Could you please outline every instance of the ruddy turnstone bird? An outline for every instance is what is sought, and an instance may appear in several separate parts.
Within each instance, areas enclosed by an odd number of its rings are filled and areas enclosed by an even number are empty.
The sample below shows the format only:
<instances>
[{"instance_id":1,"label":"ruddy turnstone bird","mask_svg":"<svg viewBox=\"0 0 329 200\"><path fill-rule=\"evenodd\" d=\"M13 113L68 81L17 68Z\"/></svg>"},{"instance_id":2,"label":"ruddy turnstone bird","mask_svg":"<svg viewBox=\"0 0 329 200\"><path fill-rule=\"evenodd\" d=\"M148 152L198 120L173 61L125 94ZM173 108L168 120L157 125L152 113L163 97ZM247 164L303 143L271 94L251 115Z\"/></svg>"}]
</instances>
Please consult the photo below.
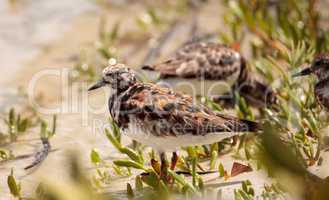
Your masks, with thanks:
<instances>
[{"instance_id":1,"label":"ruddy turnstone bird","mask_svg":"<svg viewBox=\"0 0 329 200\"><path fill-rule=\"evenodd\" d=\"M114 64L104 69L102 79L88 89L91 91L109 84L111 93L108 103L110 114L113 119L121 129L122 133L143 144L152 147L160 153L161 163L162 169L166 168L165 152L174 152L181 147L214 143L242 132L254 132L258 130L258 123L246 120L242 120L229 116L214 112L208 108L201 105L195 104L190 96L181 93L175 92L171 89L154 84L147 83L143 83L137 80L133 72L122 64Z\"/></svg>"},{"instance_id":2,"label":"ruddy turnstone bird","mask_svg":"<svg viewBox=\"0 0 329 200\"><path fill-rule=\"evenodd\" d=\"M329 53L324 53L316 56L313 61L311 65L298 73L294 74L293 77L303 76L313 74L317 76L318 81L315 86L314 91L316 98L320 105L322 105L328 112L329 110Z\"/></svg>"},{"instance_id":3,"label":"ruddy turnstone bird","mask_svg":"<svg viewBox=\"0 0 329 200\"><path fill-rule=\"evenodd\" d=\"M233 49L221 44L214 43L195 42L186 45L176 52L174 56L164 62L153 65L142 66L142 70L146 70L154 77L160 77L160 85L166 85L176 90L191 94L193 96L203 96L214 97L214 101L229 98L234 104L234 93L231 91L238 91L246 100L249 104L255 107L263 107L275 103L276 99L275 94L270 86L267 85L251 74L247 67L246 61L241 55L241 54ZM229 95L225 95L219 96L225 92L230 92Z\"/></svg>"}]
</instances>

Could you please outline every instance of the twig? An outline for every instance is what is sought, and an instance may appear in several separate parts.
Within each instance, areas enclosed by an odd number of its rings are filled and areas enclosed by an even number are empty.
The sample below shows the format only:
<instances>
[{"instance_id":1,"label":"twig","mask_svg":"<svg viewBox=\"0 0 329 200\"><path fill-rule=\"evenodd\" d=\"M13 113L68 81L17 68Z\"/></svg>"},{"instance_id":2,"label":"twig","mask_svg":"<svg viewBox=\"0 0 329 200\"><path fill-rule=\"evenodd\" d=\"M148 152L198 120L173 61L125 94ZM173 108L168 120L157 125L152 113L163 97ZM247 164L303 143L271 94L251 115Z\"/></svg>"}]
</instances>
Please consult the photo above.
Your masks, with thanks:
<instances>
[{"instance_id":1,"label":"twig","mask_svg":"<svg viewBox=\"0 0 329 200\"><path fill-rule=\"evenodd\" d=\"M35 159L32 163L32 164L29 165L24 168L26 170L27 170L34 167L38 165L45 160L45 159L48 155L50 150L51 150L51 146L49 141L48 138L41 138L42 143L43 147L43 149L35 154Z\"/></svg>"},{"instance_id":2,"label":"twig","mask_svg":"<svg viewBox=\"0 0 329 200\"><path fill-rule=\"evenodd\" d=\"M218 173L218 171L202 171L200 172L195 172L199 175L204 175L209 174ZM189 172L185 171L177 171L174 173L181 175L179 174L188 175L193 175Z\"/></svg>"},{"instance_id":3,"label":"twig","mask_svg":"<svg viewBox=\"0 0 329 200\"><path fill-rule=\"evenodd\" d=\"M197 42L213 37L213 35L217 35L217 32L216 34L210 33L206 33L202 35L199 32L199 16L200 12L202 9L208 2L207 0L191 0L190 2L190 6L192 13L192 20L188 37L187 36L187 41L182 44L181 47L186 45L187 44Z\"/></svg>"},{"instance_id":4,"label":"twig","mask_svg":"<svg viewBox=\"0 0 329 200\"><path fill-rule=\"evenodd\" d=\"M180 47L192 42L196 42L204 39L204 37L197 37L198 33L199 27L198 19L199 13L202 8L207 2L207 0L193 0L189 1L190 5L189 6L193 13L191 27L190 26L189 36L187 37L187 41L183 43ZM180 20L177 20L170 26L169 30L164 33L163 34L159 39L156 45L150 49L144 60L143 59L142 66L144 66L153 63L154 60L159 56L164 45L172 35L175 31L178 26L181 22ZM208 39L209 35L205 35ZM209 36L212 37L213 33Z\"/></svg>"},{"instance_id":5,"label":"twig","mask_svg":"<svg viewBox=\"0 0 329 200\"><path fill-rule=\"evenodd\" d=\"M260 30L255 27L250 27L249 30L256 35L267 44L272 47L272 48L277 50L281 53L285 55L288 54L289 51L283 43L278 40L275 40L270 37L264 32Z\"/></svg>"},{"instance_id":6,"label":"twig","mask_svg":"<svg viewBox=\"0 0 329 200\"><path fill-rule=\"evenodd\" d=\"M195 14L193 16L191 25L189 33L188 41L186 42L194 42L194 41L197 37L199 28L198 19L198 13L199 15L198 9Z\"/></svg>"},{"instance_id":7,"label":"twig","mask_svg":"<svg viewBox=\"0 0 329 200\"><path fill-rule=\"evenodd\" d=\"M166 32L164 32L158 40L155 46L150 48L148 53L144 59L141 66L147 65L153 62L160 54L162 49L165 44L170 38L176 30L181 21L177 20L175 21L174 21Z\"/></svg>"},{"instance_id":8,"label":"twig","mask_svg":"<svg viewBox=\"0 0 329 200\"><path fill-rule=\"evenodd\" d=\"M218 171L202 171L200 172L195 172L199 175L204 175L209 174L218 173ZM176 174L180 175L180 174L184 175L188 175L190 176L192 175L191 172L185 171L175 171ZM145 172L141 173L141 175L145 176L151 174L148 172Z\"/></svg>"},{"instance_id":9,"label":"twig","mask_svg":"<svg viewBox=\"0 0 329 200\"><path fill-rule=\"evenodd\" d=\"M210 33L205 33L201 35L197 36L194 37L193 42L199 42L203 41L208 40L217 36L218 36L218 32L208 32Z\"/></svg>"}]
</instances>

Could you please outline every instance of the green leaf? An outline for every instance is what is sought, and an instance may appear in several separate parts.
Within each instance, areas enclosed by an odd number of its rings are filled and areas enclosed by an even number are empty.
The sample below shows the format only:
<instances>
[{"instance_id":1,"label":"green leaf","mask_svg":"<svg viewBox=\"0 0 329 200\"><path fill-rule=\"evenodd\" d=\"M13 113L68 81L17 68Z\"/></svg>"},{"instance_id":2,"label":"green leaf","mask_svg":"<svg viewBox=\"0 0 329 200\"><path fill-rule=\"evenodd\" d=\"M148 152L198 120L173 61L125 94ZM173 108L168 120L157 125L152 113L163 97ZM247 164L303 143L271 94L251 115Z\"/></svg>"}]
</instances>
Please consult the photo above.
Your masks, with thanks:
<instances>
[{"instance_id":1,"label":"green leaf","mask_svg":"<svg viewBox=\"0 0 329 200\"><path fill-rule=\"evenodd\" d=\"M118 138L113 137L113 136L108 129L105 129L105 132L107 137L115 148L120 151L121 148L122 150L122 147L120 143L117 139Z\"/></svg>"},{"instance_id":2,"label":"green leaf","mask_svg":"<svg viewBox=\"0 0 329 200\"><path fill-rule=\"evenodd\" d=\"M123 172L119 166L115 165L113 165L113 170L114 170L116 174L121 175L123 175Z\"/></svg>"},{"instance_id":3,"label":"green leaf","mask_svg":"<svg viewBox=\"0 0 329 200\"><path fill-rule=\"evenodd\" d=\"M139 163L142 164L143 164L143 160L141 158L136 152L129 148L123 147L121 148L120 148L119 152L120 150L120 152L125 154L134 161Z\"/></svg>"},{"instance_id":4,"label":"green leaf","mask_svg":"<svg viewBox=\"0 0 329 200\"><path fill-rule=\"evenodd\" d=\"M112 128L113 134L115 136L119 143L121 143L121 134L120 129L116 123L116 122L111 119L110 120Z\"/></svg>"},{"instance_id":5,"label":"green leaf","mask_svg":"<svg viewBox=\"0 0 329 200\"><path fill-rule=\"evenodd\" d=\"M219 175L220 177L224 177L225 175L225 170L223 165L222 164L221 162L218 167Z\"/></svg>"},{"instance_id":6,"label":"green leaf","mask_svg":"<svg viewBox=\"0 0 329 200\"><path fill-rule=\"evenodd\" d=\"M237 191L239 190L234 190L234 199L237 200L243 200L243 199L239 192Z\"/></svg>"},{"instance_id":7,"label":"green leaf","mask_svg":"<svg viewBox=\"0 0 329 200\"><path fill-rule=\"evenodd\" d=\"M239 193L243 199L244 200L253 200L255 199L244 191L243 190L239 190Z\"/></svg>"},{"instance_id":8,"label":"green leaf","mask_svg":"<svg viewBox=\"0 0 329 200\"><path fill-rule=\"evenodd\" d=\"M20 191L21 193L21 187L19 183L17 183L15 178L14 175L13 169L12 168L11 173L7 178L7 183L11 193L14 197L19 197L21 196Z\"/></svg>"},{"instance_id":9,"label":"green leaf","mask_svg":"<svg viewBox=\"0 0 329 200\"><path fill-rule=\"evenodd\" d=\"M112 162L114 163L114 164L121 167L131 167L137 169L146 170L146 168L144 168L144 166L139 163L133 162L135 161L125 160L117 160Z\"/></svg>"},{"instance_id":10,"label":"green leaf","mask_svg":"<svg viewBox=\"0 0 329 200\"><path fill-rule=\"evenodd\" d=\"M15 112L14 108L11 108L9 114L9 118L8 123L9 121L9 125L12 125L10 126L14 125L16 120L15 119Z\"/></svg>"},{"instance_id":11,"label":"green leaf","mask_svg":"<svg viewBox=\"0 0 329 200\"><path fill-rule=\"evenodd\" d=\"M27 119L23 119L18 125L18 132L25 132L26 131L28 126L29 126L29 120L26 118Z\"/></svg>"},{"instance_id":12,"label":"green leaf","mask_svg":"<svg viewBox=\"0 0 329 200\"><path fill-rule=\"evenodd\" d=\"M160 179L159 185L159 189L158 187L159 194L163 197L160 199L168 199L170 192L169 194L169 190L167 186L162 179L161 181Z\"/></svg>"},{"instance_id":13,"label":"green leaf","mask_svg":"<svg viewBox=\"0 0 329 200\"><path fill-rule=\"evenodd\" d=\"M152 170L148 170L147 173L144 174L143 173L141 178L144 183L150 186L155 189L157 189L159 184L159 180L160 180L158 175Z\"/></svg>"},{"instance_id":14,"label":"green leaf","mask_svg":"<svg viewBox=\"0 0 329 200\"><path fill-rule=\"evenodd\" d=\"M192 183L195 188L196 185L197 175L196 171L197 159L198 158L194 157L192 159Z\"/></svg>"},{"instance_id":15,"label":"green leaf","mask_svg":"<svg viewBox=\"0 0 329 200\"><path fill-rule=\"evenodd\" d=\"M16 120L15 125L16 123L17 129L18 129L21 122L21 116L22 115L18 114Z\"/></svg>"},{"instance_id":16,"label":"green leaf","mask_svg":"<svg viewBox=\"0 0 329 200\"><path fill-rule=\"evenodd\" d=\"M235 92L235 98L237 99L238 103L238 108L240 117L246 119L250 120L254 120L254 117L252 112L246 102L244 98L240 96L241 95L237 92Z\"/></svg>"},{"instance_id":17,"label":"green leaf","mask_svg":"<svg viewBox=\"0 0 329 200\"><path fill-rule=\"evenodd\" d=\"M196 188L191 184L185 180L182 176L180 176L173 171L168 169L168 173L178 182L189 189L194 193L197 192Z\"/></svg>"},{"instance_id":18,"label":"green leaf","mask_svg":"<svg viewBox=\"0 0 329 200\"><path fill-rule=\"evenodd\" d=\"M216 150L214 151L212 151L211 154L210 164L210 168L212 171L215 167L218 154Z\"/></svg>"},{"instance_id":19,"label":"green leaf","mask_svg":"<svg viewBox=\"0 0 329 200\"><path fill-rule=\"evenodd\" d=\"M135 182L135 187L137 191L139 191L143 190L143 183L141 178L142 177L138 175L137 177L136 175Z\"/></svg>"},{"instance_id":20,"label":"green leaf","mask_svg":"<svg viewBox=\"0 0 329 200\"><path fill-rule=\"evenodd\" d=\"M245 182L247 181L243 181L242 183L242 187L243 191L248 192L248 189L249 185Z\"/></svg>"},{"instance_id":21,"label":"green leaf","mask_svg":"<svg viewBox=\"0 0 329 200\"><path fill-rule=\"evenodd\" d=\"M311 129L312 133L317 134L317 130L318 130L317 126L317 122L313 115L307 115L306 122L308 127Z\"/></svg>"},{"instance_id":22,"label":"green leaf","mask_svg":"<svg viewBox=\"0 0 329 200\"><path fill-rule=\"evenodd\" d=\"M128 199L132 199L134 197L134 193L132 188L130 184L128 182L127 185L127 193Z\"/></svg>"},{"instance_id":23,"label":"green leaf","mask_svg":"<svg viewBox=\"0 0 329 200\"><path fill-rule=\"evenodd\" d=\"M150 7L147 11L147 13L150 17L152 20L152 21L155 25L159 25L160 23L161 22L159 17L157 16L156 11L154 8Z\"/></svg>"},{"instance_id":24,"label":"green leaf","mask_svg":"<svg viewBox=\"0 0 329 200\"><path fill-rule=\"evenodd\" d=\"M205 188L205 187L202 177L199 177L198 182L198 186L200 190L200 191L204 192Z\"/></svg>"},{"instance_id":25,"label":"green leaf","mask_svg":"<svg viewBox=\"0 0 329 200\"><path fill-rule=\"evenodd\" d=\"M0 147L0 161L9 160L13 158L14 158L14 156L11 150L1 149Z\"/></svg>"},{"instance_id":26,"label":"green leaf","mask_svg":"<svg viewBox=\"0 0 329 200\"><path fill-rule=\"evenodd\" d=\"M45 187L43 183L41 182L40 182L37 187L35 191L35 192L37 199L43 199L45 198L44 194L45 196Z\"/></svg>"},{"instance_id":27,"label":"green leaf","mask_svg":"<svg viewBox=\"0 0 329 200\"><path fill-rule=\"evenodd\" d=\"M205 100L205 104L209 107L216 111L223 111L223 108L218 104L214 102L208 98L206 96Z\"/></svg>"},{"instance_id":28,"label":"green leaf","mask_svg":"<svg viewBox=\"0 0 329 200\"><path fill-rule=\"evenodd\" d=\"M57 115L53 115L53 125L52 123L53 127L52 125L51 137L52 136L56 133L57 119Z\"/></svg>"},{"instance_id":29,"label":"green leaf","mask_svg":"<svg viewBox=\"0 0 329 200\"><path fill-rule=\"evenodd\" d=\"M96 149L92 149L91 153L90 154L90 158L92 162L92 163L97 164L101 163L102 161L102 159L101 159L99 154L97 150Z\"/></svg>"},{"instance_id":30,"label":"green leaf","mask_svg":"<svg viewBox=\"0 0 329 200\"><path fill-rule=\"evenodd\" d=\"M197 156L197 154L194 147L193 147L190 146L186 148L186 150L188 154L188 156L192 158Z\"/></svg>"},{"instance_id":31,"label":"green leaf","mask_svg":"<svg viewBox=\"0 0 329 200\"><path fill-rule=\"evenodd\" d=\"M241 18L243 17L243 12L239 6L238 2L236 1L229 1L229 7L234 14L235 15Z\"/></svg>"},{"instance_id":32,"label":"green leaf","mask_svg":"<svg viewBox=\"0 0 329 200\"><path fill-rule=\"evenodd\" d=\"M100 47L99 49L98 47L98 52L106 59L110 59L112 56L109 51L105 48L104 47Z\"/></svg>"},{"instance_id":33,"label":"green leaf","mask_svg":"<svg viewBox=\"0 0 329 200\"><path fill-rule=\"evenodd\" d=\"M48 125L47 124L43 119L41 122L40 133L40 137L43 138L47 138L47 134L48 136L47 131Z\"/></svg>"},{"instance_id":34,"label":"green leaf","mask_svg":"<svg viewBox=\"0 0 329 200\"><path fill-rule=\"evenodd\" d=\"M118 37L119 33L118 35L119 32L120 24L119 22L116 22L112 28L112 29L109 34L109 36L110 42L114 42Z\"/></svg>"}]
</instances>

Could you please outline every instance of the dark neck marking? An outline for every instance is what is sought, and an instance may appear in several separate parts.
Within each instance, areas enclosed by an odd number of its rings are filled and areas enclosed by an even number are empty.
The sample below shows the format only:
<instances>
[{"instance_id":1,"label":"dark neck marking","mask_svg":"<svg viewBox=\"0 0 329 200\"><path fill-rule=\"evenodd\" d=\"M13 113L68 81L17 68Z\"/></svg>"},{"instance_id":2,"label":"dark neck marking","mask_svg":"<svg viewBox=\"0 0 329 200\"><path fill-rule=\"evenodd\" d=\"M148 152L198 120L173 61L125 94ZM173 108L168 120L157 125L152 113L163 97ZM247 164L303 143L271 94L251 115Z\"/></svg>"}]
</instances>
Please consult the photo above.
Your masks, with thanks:
<instances>
[{"instance_id":1,"label":"dark neck marking","mask_svg":"<svg viewBox=\"0 0 329 200\"><path fill-rule=\"evenodd\" d=\"M120 91L115 91L110 97L108 101L108 108L111 116L113 120L117 123L120 128L125 127L126 127L126 125L129 121L128 116L124 114L128 114L125 112L122 114L121 112L123 104L132 96L136 93L139 92L144 89L144 86L141 84L135 83L135 84L131 86L127 89L124 91L118 92Z\"/></svg>"}]
</instances>

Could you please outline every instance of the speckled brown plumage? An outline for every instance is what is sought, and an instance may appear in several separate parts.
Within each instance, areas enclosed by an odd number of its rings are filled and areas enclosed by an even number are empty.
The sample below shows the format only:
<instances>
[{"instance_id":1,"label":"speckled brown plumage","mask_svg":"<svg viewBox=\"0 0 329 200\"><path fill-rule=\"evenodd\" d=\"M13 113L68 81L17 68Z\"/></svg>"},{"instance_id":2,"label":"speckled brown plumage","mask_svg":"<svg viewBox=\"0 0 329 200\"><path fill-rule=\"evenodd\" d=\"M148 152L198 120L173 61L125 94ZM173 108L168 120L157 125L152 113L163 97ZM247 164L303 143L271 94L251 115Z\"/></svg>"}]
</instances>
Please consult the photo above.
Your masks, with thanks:
<instances>
[{"instance_id":1,"label":"speckled brown plumage","mask_svg":"<svg viewBox=\"0 0 329 200\"><path fill-rule=\"evenodd\" d=\"M192 43L185 46L181 49L171 58L164 62L148 66L143 66L142 69L150 71L154 71L159 73L162 80L166 80L175 77L185 79L189 79L194 78L198 79L211 80L225 81L233 77L235 80L233 81L232 90L238 90L243 97L252 105L256 107L263 107L267 104L271 105L276 102L275 94L270 86L269 86L262 81L252 75L248 70L245 59L241 55L241 54L233 49L221 44L198 42L196 43Z\"/></svg>"},{"instance_id":2,"label":"speckled brown plumage","mask_svg":"<svg viewBox=\"0 0 329 200\"><path fill-rule=\"evenodd\" d=\"M315 85L314 92L315 95L317 100L321 106L322 105L326 110L327 111L329 111L329 79L325 80L323 80L319 82Z\"/></svg>"},{"instance_id":3,"label":"speckled brown plumage","mask_svg":"<svg viewBox=\"0 0 329 200\"><path fill-rule=\"evenodd\" d=\"M126 91L122 93L117 97L112 96L110 103L110 113L114 120L123 128L127 127L129 122L133 118L135 122L143 124L147 129L152 130L151 133L158 136L173 136L186 134L199 135L204 135L210 132L232 132L255 131L256 126L253 122L235 119L237 118L217 114L205 107L193 103L190 96L174 92L170 89L151 84L136 83Z\"/></svg>"},{"instance_id":4,"label":"speckled brown plumage","mask_svg":"<svg viewBox=\"0 0 329 200\"><path fill-rule=\"evenodd\" d=\"M210 144L238 134L240 132L251 132L260 130L257 123L213 112L208 108L201 105L195 104L190 96L175 92L170 89L153 84L149 84L138 82L133 72L128 68L122 65L112 65L103 70L103 78L90 88L89 91L108 85L111 87L111 95L108 102L110 114L112 118L119 126L123 134L145 145L152 147L160 153L161 163L161 177L166 177L166 165L165 152L169 151L173 152L177 151L180 147L197 145ZM177 160L177 155L174 153L172 165L174 166Z\"/></svg>"},{"instance_id":5,"label":"speckled brown plumage","mask_svg":"<svg viewBox=\"0 0 329 200\"><path fill-rule=\"evenodd\" d=\"M240 73L241 67L243 60L239 53L228 47L224 45L212 43L193 43L185 46L176 53L173 57L166 61L162 63L157 64L150 66L144 66L143 69L153 70L159 72L161 78L173 77L194 78L198 78L203 77L207 79L211 79L216 80L225 79L230 76L236 73Z\"/></svg>"},{"instance_id":6,"label":"speckled brown plumage","mask_svg":"<svg viewBox=\"0 0 329 200\"><path fill-rule=\"evenodd\" d=\"M90 90L96 89L105 85L110 85L112 92L109 101L109 108L110 114L114 121L118 124L122 131L132 138L140 142L153 147L161 151L166 151L166 149L174 150L181 146L185 146L210 143L218 141L227 137L232 136L239 132L249 132L257 131L259 128L257 123L217 113L204 106L195 103L192 98L188 95L172 91L171 89L162 87L154 84L141 83L135 78L135 74L127 67L115 65L107 67L103 73L103 79L90 88ZM165 144L168 140L170 144Z\"/></svg>"},{"instance_id":7,"label":"speckled brown plumage","mask_svg":"<svg viewBox=\"0 0 329 200\"><path fill-rule=\"evenodd\" d=\"M317 76L318 80L318 81L315 86L314 90L314 94L319 104L324 107L328 112L329 110L329 53L323 53L315 56L314 60L313 60L311 65L300 72L294 75L295 76L301 76L313 74Z\"/></svg>"}]
</instances>

